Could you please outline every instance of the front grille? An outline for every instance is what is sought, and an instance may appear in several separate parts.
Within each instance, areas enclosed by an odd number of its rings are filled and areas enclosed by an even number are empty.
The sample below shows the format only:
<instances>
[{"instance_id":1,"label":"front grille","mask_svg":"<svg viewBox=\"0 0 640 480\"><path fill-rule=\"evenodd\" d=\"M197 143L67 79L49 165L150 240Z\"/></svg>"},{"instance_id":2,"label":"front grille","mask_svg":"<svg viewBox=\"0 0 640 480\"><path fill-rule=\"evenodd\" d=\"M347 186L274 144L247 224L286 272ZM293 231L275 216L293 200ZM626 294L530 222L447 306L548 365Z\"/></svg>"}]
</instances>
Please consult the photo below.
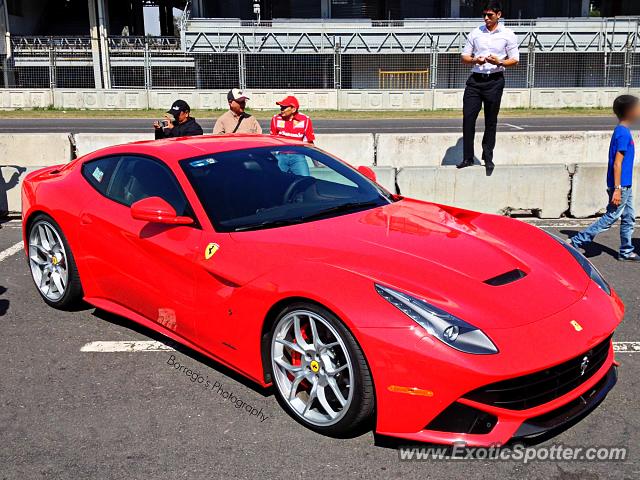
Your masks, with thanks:
<instances>
[{"instance_id":1,"label":"front grille","mask_svg":"<svg viewBox=\"0 0 640 480\"><path fill-rule=\"evenodd\" d=\"M497 407L515 410L523 410L541 405L561 396L576 388L594 375L604 363L608 355L611 340L611 336L590 350L562 364L531 374L487 385L466 394L464 398ZM582 367L585 357L589 358L586 368Z\"/></svg>"}]
</instances>

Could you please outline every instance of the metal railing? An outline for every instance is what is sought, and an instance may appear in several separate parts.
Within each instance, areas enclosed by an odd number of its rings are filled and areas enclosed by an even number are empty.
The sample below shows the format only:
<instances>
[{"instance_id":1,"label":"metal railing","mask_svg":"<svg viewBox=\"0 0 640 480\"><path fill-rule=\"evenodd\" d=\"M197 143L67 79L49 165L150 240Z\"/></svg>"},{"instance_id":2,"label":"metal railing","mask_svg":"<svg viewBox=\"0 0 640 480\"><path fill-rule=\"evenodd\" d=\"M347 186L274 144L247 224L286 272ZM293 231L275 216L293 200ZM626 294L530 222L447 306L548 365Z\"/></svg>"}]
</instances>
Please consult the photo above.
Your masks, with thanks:
<instances>
[{"instance_id":1,"label":"metal railing","mask_svg":"<svg viewBox=\"0 0 640 480\"><path fill-rule=\"evenodd\" d=\"M233 86L257 89L369 89L412 90L463 88L470 68L460 62L460 53L469 31L479 22L449 20L374 22L264 22L218 21L191 19L183 21L181 37L109 37L106 42L106 64L94 69L94 62L101 55L93 55L91 37L11 37L11 55L0 59L0 86L12 88L94 88L96 71L106 70L111 88L157 89L227 89ZM640 87L640 18L597 20L585 19L570 20L546 19L506 22L518 35L520 47L520 64L507 72L507 88L559 88Z\"/></svg>"}]
</instances>

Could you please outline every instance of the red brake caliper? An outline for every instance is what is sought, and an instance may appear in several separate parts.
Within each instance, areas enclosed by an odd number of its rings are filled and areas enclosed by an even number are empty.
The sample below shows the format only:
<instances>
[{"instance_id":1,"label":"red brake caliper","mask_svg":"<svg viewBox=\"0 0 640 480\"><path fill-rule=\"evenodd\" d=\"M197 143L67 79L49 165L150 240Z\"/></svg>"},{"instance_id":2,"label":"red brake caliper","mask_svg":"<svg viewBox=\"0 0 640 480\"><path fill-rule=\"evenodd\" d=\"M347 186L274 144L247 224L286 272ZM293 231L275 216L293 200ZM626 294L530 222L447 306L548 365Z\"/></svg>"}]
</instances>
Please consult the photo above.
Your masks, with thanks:
<instances>
[{"instance_id":1,"label":"red brake caliper","mask_svg":"<svg viewBox=\"0 0 640 480\"><path fill-rule=\"evenodd\" d=\"M297 366L301 364L301 360L302 354L294 350L290 351L291 357L291 363L293 366ZM306 327L301 327L301 335L304 340L307 341L310 339L306 331ZM305 378L299 384L305 389L310 388L310 385ZM287 376L291 382L292 380L293 382L294 376L291 372L287 372ZM292 341L292 343L296 343L295 337Z\"/></svg>"}]
</instances>

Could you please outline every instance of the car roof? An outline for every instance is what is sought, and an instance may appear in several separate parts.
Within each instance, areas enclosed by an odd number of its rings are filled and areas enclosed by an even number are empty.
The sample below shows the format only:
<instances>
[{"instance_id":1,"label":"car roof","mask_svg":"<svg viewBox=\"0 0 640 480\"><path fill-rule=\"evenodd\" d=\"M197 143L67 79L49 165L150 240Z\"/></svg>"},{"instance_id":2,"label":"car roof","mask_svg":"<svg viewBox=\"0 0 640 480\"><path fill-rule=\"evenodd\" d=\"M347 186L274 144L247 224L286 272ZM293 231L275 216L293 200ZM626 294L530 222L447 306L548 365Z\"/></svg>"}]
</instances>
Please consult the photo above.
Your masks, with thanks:
<instances>
[{"instance_id":1,"label":"car roof","mask_svg":"<svg viewBox=\"0 0 640 480\"><path fill-rule=\"evenodd\" d=\"M167 163L174 163L184 159L213 154L221 152L262 147L276 147L301 145L305 143L295 140L267 135L243 134L230 134L228 135L208 135L141 141L107 147L92 152L82 157L82 161L89 160L108 155L126 154L124 153L149 155L159 158Z\"/></svg>"}]
</instances>

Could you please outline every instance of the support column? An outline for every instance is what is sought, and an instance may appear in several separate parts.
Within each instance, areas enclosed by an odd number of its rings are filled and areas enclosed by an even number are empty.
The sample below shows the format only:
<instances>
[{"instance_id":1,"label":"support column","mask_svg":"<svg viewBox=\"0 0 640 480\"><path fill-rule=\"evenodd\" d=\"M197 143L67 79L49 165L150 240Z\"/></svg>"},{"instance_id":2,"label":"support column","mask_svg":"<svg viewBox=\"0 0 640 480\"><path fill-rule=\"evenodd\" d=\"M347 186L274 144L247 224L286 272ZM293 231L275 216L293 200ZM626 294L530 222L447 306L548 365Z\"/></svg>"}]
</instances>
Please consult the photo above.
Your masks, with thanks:
<instances>
[{"instance_id":1,"label":"support column","mask_svg":"<svg viewBox=\"0 0 640 480\"><path fill-rule=\"evenodd\" d=\"M92 63L93 67L95 88L100 89L104 88L103 86L102 67L102 63L100 49L100 44L98 26L98 20L96 0L88 0L89 14L92 57Z\"/></svg>"},{"instance_id":2,"label":"support column","mask_svg":"<svg viewBox=\"0 0 640 480\"><path fill-rule=\"evenodd\" d=\"M321 0L321 18L324 19L330 19L331 17L331 0Z\"/></svg>"},{"instance_id":3,"label":"support column","mask_svg":"<svg viewBox=\"0 0 640 480\"><path fill-rule=\"evenodd\" d=\"M6 87L15 86L15 77L13 67L9 19L6 1L5 1L0 4L0 62L2 62L3 81L2 86Z\"/></svg>"},{"instance_id":4,"label":"support column","mask_svg":"<svg viewBox=\"0 0 640 480\"><path fill-rule=\"evenodd\" d=\"M105 0L88 0L89 12L92 59L94 73L95 89L106 89L111 88L110 69L108 49Z\"/></svg>"},{"instance_id":5,"label":"support column","mask_svg":"<svg viewBox=\"0 0 640 480\"><path fill-rule=\"evenodd\" d=\"M450 0L450 17L453 18L459 18L460 16L460 0Z\"/></svg>"},{"instance_id":6,"label":"support column","mask_svg":"<svg viewBox=\"0 0 640 480\"><path fill-rule=\"evenodd\" d=\"M588 17L590 13L590 0L582 0L581 11L581 16L584 17Z\"/></svg>"},{"instance_id":7,"label":"support column","mask_svg":"<svg viewBox=\"0 0 640 480\"><path fill-rule=\"evenodd\" d=\"M105 0L97 0L98 39L99 37L102 72L102 83L104 89L111 89L110 63L109 59L108 38L107 12L105 2Z\"/></svg>"}]
</instances>

